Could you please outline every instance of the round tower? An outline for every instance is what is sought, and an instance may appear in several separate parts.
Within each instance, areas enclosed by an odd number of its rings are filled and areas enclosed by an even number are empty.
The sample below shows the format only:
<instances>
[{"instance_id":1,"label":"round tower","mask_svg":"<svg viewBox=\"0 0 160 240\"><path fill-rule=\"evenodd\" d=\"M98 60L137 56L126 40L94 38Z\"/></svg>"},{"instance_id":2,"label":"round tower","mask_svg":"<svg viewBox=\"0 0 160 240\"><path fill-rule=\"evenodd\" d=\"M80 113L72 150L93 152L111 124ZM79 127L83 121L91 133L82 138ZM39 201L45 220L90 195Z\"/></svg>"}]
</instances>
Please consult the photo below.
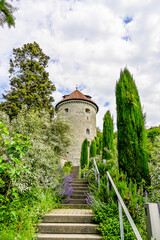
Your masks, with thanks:
<instances>
[{"instance_id":1,"label":"round tower","mask_svg":"<svg viewBox=\"0 0 160 240\"><path fill-rule=\"evenodd\" d=\"M70 121L72 125L73 137L73 145L68 149L67 156L68 160L72 162L74 166L79 166L80 164L80 158L82 142L83 142L86 137L90 143L94 138L96 135L96 115L98 111L98 107L96 103L92 101L90 96L82 94L79 90L76 90L69 95L65 95L61 101L57 103L56 108L57 112L62 112L64 116L68 116Z\"/></svg>"}]
</instances>

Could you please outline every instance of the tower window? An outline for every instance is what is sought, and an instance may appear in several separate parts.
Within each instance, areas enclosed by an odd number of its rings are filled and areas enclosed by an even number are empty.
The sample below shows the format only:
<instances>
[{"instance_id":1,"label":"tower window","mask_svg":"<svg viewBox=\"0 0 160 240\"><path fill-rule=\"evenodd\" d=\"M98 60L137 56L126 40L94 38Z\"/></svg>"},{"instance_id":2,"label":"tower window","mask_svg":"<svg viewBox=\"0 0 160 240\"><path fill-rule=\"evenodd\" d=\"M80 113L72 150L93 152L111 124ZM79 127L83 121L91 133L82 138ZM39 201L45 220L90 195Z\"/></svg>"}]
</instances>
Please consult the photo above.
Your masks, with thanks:
<instances>
[{"instance_id":1,"label":"tower window","mask_svg":"<svg viewBox=\"0 0 160 240\"><path fill-rule=\"evenodd\" d=\"M68 108L65 108L65 112L67 113L68 112Z\"/></svg>"},{"instance_id":2,"label":"tower window","mask_svg":"<svg viewBox=\"0 0 160 240\"><path fill-rule=\"evenodd\" d=\"M86 113L90 113L90 109L86 108L85 111Z\"/></svg>"},{"instance_id":3,"label":"tower window","mask_svg":"<svg viewBox=\"0 0 160 240\"><path fill-rule=\"evenodd\" d=\"M88 129L86 129L86 134L90 134L90 130Z\"/></svg>"}]
</instances>

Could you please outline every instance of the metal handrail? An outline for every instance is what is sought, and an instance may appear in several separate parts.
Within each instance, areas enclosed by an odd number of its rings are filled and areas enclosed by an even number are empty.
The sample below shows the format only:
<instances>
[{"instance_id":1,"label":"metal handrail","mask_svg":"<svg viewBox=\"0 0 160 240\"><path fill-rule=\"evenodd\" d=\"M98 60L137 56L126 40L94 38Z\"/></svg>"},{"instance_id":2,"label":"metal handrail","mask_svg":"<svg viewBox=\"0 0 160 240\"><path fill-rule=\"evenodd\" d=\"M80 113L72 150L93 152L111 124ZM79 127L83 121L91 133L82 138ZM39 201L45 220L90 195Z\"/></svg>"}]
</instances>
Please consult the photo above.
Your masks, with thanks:
<instances>
[{"instance_id":1,"label":"metal handrail","mask_svg":"<svg viewBox=\"0 0 160 240\"><path fill-rule=\"evenodd\" d=\"M94 158L93 160L95 173L95 178L98 184L98 189L100 186L100 175L96 162Z\"/></svg>"},{"instance_id":2,"label":"metal handrail","mask_svg":"<svg viewBox=\"0 0 160 240\"><path fill-rule=\"evenodd\" d=\"M113 180L108 171L106 172L107 178L107 188L109 193L109 180L111 183L112 187L113 187L118 199L118 203L119 213L120 226L121 240L124 240L124 233L123 224L122 211L122 207L124 211L132 228L135 235L137 239L138 240L142 240L142 237L141 237L139 232L129 212L118 191L113 181Z\"/></svg>"}]
</instances>

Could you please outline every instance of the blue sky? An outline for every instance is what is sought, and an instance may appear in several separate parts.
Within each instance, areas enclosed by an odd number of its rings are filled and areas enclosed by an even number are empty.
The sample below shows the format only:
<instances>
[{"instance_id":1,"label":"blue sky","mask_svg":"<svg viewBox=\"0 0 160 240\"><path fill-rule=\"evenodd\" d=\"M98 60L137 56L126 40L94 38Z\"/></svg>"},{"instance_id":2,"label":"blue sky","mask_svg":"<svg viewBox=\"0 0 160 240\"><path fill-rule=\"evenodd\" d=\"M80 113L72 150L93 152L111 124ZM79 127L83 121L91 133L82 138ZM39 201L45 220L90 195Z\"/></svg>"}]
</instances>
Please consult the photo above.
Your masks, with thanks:
<instances>
[{"instance_id":1,"label":"blue sky","mask_svg":"<svg viewBox=\"0 0 160 240\"><path fill-rule=\"evenodd\" d=\"M105 112L109 109L113 115L116 126L115 83L119 78L120 70L127 66L134 78L138 89L144 111L147 116L147 127L160 125L160 109L159 105L160 99L160 16L160 3L155 0L98 0L28 0L14 1L12 2L20 9L15 13L16 19L16 27L10 29L6 26L0 30L0 98L4 90L9 88L9 80L8 75L9 61L13 48L21 47L26 43L36 41L47 55L51 58L48 67L50 78L55 85L57 90L53 95L55 99L55 104L62 99L62 95L67 94L75 90L77 84L83 93L91 95L93 100L99 105L99 112L97 116L97 125L102 129L102 122Z\"/></svg>"}]
</instances>

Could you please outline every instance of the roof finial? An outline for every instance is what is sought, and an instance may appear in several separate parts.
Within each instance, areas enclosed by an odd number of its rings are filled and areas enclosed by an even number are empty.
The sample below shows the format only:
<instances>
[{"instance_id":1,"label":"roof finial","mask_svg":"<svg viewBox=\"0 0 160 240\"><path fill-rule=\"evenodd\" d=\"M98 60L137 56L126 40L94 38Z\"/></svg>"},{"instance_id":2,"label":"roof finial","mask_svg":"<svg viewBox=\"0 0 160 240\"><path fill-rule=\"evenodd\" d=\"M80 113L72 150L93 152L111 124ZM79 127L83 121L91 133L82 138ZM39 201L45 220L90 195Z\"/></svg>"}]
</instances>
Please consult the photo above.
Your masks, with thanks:
<instances>
[{"instance_id":1,"label":"roof finial","mask_svg":"<svg viewBox=\"0 0 160 240\"><path fill-rule=\"evenodd\" d=\"M76 90L78 90L78 84L76 84Z\"/></svg>"}]
</instances>

